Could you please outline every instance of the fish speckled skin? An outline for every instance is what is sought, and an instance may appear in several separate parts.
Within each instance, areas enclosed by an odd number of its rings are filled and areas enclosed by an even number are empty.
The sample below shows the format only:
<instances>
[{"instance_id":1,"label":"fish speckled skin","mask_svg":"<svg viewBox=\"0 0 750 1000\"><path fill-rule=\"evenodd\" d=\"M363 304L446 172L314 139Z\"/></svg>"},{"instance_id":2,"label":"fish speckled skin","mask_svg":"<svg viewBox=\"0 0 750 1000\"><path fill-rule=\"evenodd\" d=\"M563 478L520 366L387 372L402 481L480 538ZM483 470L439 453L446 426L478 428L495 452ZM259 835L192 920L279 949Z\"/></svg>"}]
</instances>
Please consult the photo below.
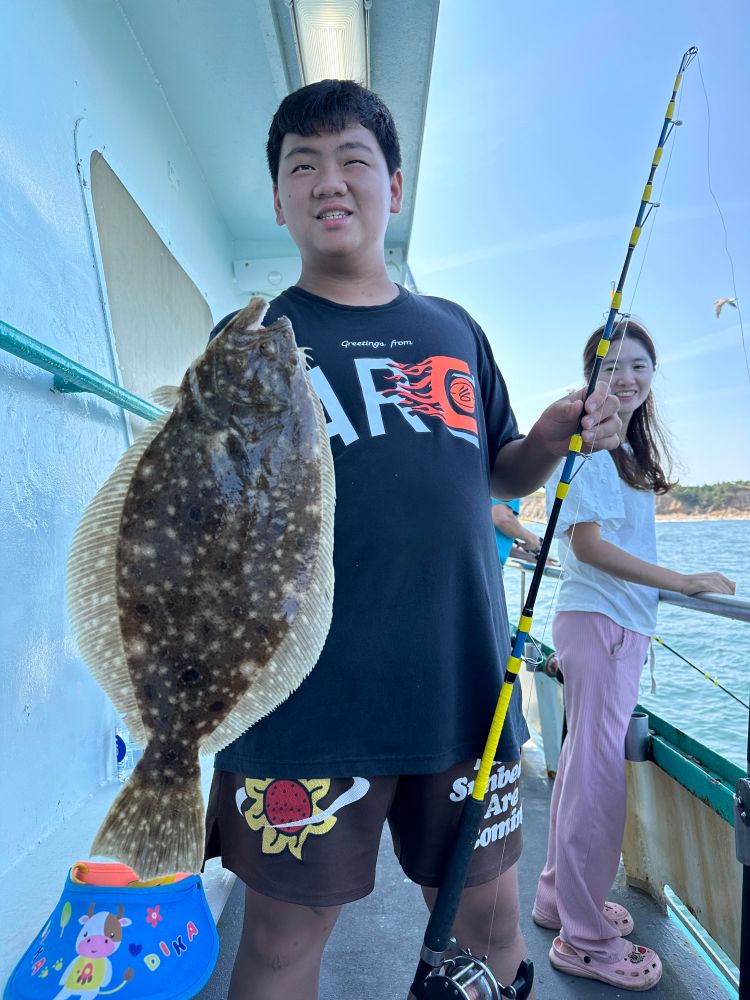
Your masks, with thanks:
<instances>
[{"instance_id":1,"label":"fish speckled skin","mask_svg":"<svg viewBox=\"0 0 750 1000\"><path fill-rule=\"evenodd\" d=\"M324 418L288 320L282 318L266 329L259 326L266 305L254 299L209 346L186 374L173 411L139 457L124 494L114 555L114 592L127 679L148 745L97 835L93 850L127 861L143 879L174 870L199 870L202 861L203 817L198 750L219 750L287 697L315 664L330 624L333 585L332 564L333 471ZM121 665L105 688L123 685Z\"/></svg>"}]
</instances>

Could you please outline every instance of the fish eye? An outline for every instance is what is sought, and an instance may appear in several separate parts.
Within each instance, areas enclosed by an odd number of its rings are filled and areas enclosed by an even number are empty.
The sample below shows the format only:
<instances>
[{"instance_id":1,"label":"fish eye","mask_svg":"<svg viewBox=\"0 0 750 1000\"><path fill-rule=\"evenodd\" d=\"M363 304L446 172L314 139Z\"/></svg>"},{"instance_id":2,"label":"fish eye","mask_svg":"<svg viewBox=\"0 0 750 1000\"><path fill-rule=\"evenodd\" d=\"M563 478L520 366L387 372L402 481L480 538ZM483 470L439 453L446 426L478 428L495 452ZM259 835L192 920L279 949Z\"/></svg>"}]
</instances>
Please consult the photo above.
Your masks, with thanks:
<instances>
[{"instance_id":1,"label":"fish eye","mask_svg":"<svg viewBox=\"0 0 750 1000\"><path fill-rule=\"evenodd\" d=\"M263 356L267 358L275 358L277 353L275 344L269 340L265 340L260 342L260 351Z\"/></svg>"}]
</instances>

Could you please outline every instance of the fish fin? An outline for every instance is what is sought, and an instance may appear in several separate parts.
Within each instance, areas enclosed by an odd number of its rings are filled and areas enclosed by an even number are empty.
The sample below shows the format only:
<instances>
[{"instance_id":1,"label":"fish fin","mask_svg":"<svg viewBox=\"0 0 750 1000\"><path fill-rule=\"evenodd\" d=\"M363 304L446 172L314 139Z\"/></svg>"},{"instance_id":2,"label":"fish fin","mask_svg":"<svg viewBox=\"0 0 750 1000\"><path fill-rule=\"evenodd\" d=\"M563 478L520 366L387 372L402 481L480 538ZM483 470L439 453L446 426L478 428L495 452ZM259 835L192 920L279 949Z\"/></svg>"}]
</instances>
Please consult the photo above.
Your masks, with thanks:
<instances>
[{"instance_id":1,"label":"fish fin","mask_svg":"<svg viewBox=\"0 0 750 1000\"><path fill-rule=\"evenodd\" d=\"M163 385L155 389L149 394L152 401L157 405L167 409L172 410L176 404L179 398L179 387L170 385Z\"/></svg>"},{"instance_id":2,"label":"fish fin","mask_svg":"<svg viewBox=\"0 0 750 1000\"><path fill-rule=\"evenodd\" d=\"M306 372L312 367L312 353L310 348L298 348L298 355Z\"/></svg>"},{"instance_id":3,"label":"fish fin","mask_svg":"<svg viewBox=\"0 0 750 1000\"><path fill-rule=\"evenodd\" d=\"M116 555L123 505L136 466L149 445L165 425L170 415L166 414L149 424L123 456L87 508L75 533L67 563L66 596L71 622L81 656L120 714L126 717L129 730L135 742L144 745L147 739L124 654L119 617L116 578Z\"/></svg>"},{"instance_id":4,"label":"fish fin","mask_svg":"<svg viewBox=\"0 0 750 1000\"><path fill-rule=\"evenodd\" d=\"M294 621L273 657L227 716L200 747L200 753L215 753L222 749L286 700L308 675L319 659L331 624L334 586L333 555L333 539L335 496L335 473L324 411L307 374L308 385L315 407L321 456L321 503L322 519L317 558L311 581Z\"/></svg>"},{"instance_id":5,"label":"fish fin","mask_svg":"<svg viewBox=\"0 0 750 1000\"><path fill-rule=\"evenodd\" d=\"M196 760L191 779L168 785L161 778L163 768L160 761L156 761L152 743L147 749L114 801L96 835L91 850L92 854L110 856L131 866L142 881L177 872L199 872L203 864L205 833L205 808L200 783L200 772ZM178 762L174 771L181 770Z\"/></svg>"}]
</instances>

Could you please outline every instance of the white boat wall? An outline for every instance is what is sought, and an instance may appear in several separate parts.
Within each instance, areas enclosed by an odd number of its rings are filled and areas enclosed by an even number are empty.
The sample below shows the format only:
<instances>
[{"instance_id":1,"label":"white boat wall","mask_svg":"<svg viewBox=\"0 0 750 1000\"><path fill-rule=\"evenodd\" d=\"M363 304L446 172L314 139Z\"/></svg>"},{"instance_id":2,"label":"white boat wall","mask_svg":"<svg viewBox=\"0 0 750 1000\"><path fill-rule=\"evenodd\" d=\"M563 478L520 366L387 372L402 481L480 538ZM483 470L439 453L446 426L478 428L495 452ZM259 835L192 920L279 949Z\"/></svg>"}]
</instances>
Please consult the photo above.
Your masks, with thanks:
<instances>
[{"instance_id":1,"label":"white boat wall","mask_svg":"<svg viewBox=\"0 0 750 1000\"><path fill-rule=\"evenodd\" d=\"M0 4L0 58L5 84L0 116L0 335L6 348L29 359L39 343L144 399L159 384L174 383L204 346L212 324L258 291L271 296L300 274L296 249L274 218L264 147L271 118L282 96L302 84L289 9L282 0L49 0ZM0 509L0 683L2 687L0 746L0 984L46 918L72 863L88 856L92 837L118 788L114 750L116 712L78 656L64 604L64 573L69 546L81 514L130 441L139 417L90 393L54 392L52 374L0 349L0 426L2 430ZM437 0L425 0L411 9L396 0L380 0L369 14L370 82L391 106L402 130L405 172L416 179L438 8ZM395 279L404 280L414 201L413 185L387 237L387 262ZM216 915L226 894L227 874L210 871L207 891Z\"/></svg>"}]
</instances>

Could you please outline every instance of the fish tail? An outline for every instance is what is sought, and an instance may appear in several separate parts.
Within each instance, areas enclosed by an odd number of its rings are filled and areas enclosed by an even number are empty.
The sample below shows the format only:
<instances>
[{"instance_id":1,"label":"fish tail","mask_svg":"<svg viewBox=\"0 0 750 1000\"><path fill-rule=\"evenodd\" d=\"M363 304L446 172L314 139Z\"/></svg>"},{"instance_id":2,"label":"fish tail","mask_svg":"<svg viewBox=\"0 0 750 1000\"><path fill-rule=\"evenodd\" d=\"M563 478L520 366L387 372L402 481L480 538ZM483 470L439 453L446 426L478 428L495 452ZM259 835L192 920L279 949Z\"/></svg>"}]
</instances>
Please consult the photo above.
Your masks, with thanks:
<instances>
[{"instance_id":1,"label":"fish tail","mask_svg":"<svg viewBox=\"0 0 750 1000\"><path fill-rule=\"evenodd\" d=\"M129 865L144 880L178 872L200 872L203 863L205 832L205 809L200 782L200 769L197 758L178 772L170 774L149 745L112 805L96 835L91 853L112 857Z\"/></svg>"}]
</instances>

